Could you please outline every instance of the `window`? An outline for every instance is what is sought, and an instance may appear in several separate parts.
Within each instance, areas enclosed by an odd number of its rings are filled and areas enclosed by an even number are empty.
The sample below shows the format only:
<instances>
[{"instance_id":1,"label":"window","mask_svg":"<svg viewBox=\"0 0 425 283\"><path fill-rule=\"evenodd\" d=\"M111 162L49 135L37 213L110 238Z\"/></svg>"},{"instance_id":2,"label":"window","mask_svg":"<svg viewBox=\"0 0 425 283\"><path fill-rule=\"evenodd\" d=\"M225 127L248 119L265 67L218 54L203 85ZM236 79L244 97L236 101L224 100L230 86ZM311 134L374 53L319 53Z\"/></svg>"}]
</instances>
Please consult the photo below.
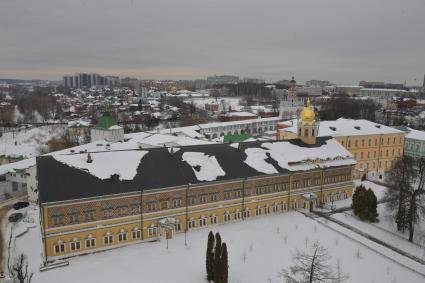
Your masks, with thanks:
<instances>
[{"instance_id":1,"label":"window","mask_svg":"<svg viewBox=\"0 0 425 283\"><path fill-rule=\"evenodd\" d=\"M127 233L122 231L122 233L121 231L118 235L118 242L126 241L127 239Z\"/></svg>"},{"instance_id":2,"label":"window","mask_svg":"<svg viewBox=\"0 0 425 283\"><path fill-rule=\"evenodd\" d=\"M305 178L304 181L304 187L308 187L310 184L310 180L307 178Z\"/></svg>"},{"instance_id":3,"label":"window","mask_svg":"<svg viewBox=\"0 0 425 283\"><path fill-rule=\"evenodd\" d=\"M189 220L188 221L188 229L192 229L195 228L195 220L191 219Z\"/></svg>"},{"instance_id":4,"label":"window","mask_svg":"<svg viewBox=\"0 0 425 283\"><path fill-rule=\"evenodd\" d=\"M12 182L12 191L14 192L18 191L18 183L16 182Z\"/></svg>"},{"instance_id":5,"label":"window","mask_svg":"<svg viewBox=\"0 0 425 283\"><path fill-rule=\"evenodd\" d=\"M217 201L217 193L215 192L213 193L211 193L210 197L211 201Z\"/></svg>"},{"instance_id":6,"label":"window","mask_svg":"<svg viewBox=\"0 0 425 283\"><path fill-rule=\"evenodd\" d=\"M128 209L129 208L125 205L122 205L117 207L117 211L119 216L123 216L127 215Z\"/></svg>"},{"instance_id":7,"label":"window","mask_svg":"<svg viewBox=\"0 0 425 283\"><path fill-rule=\"evenodd\" d=\"M109 233L109 235L108 233L105 237L104 235L104 243L105 245L112 244L113 242L113 235Z\"/></svg>"},{"instance_id":8,"label":"window","mask_svg":"<svg viewBox=\"0 0 425 283\"><path fill-rule=\"evenodd\" d=\"M207 199L206 195L201 195L200 198L200 203L203 203L201 204L206 203Z\"/></svg>"},{"instance_id":9,"label":"window","mask_svg":"<svg viewBox=\"0 0 425 283\"><path fill-rule=\"evenodd\" d=\"M250 217L251 214L249 209L248 208L246 209L245 210L243 213L244 218L246 218Z\"/></svg>"},{"instance_id":10,"label":"window","mask_svg":"<svg viewBox=\"0 0 425 283\"><path fill-rule=\"evenodd\" d=\"M195 198L192 194L191 196L188 196L188 205L194 205L195 203Z\"/></svg>"},{"instance_id":11,"label":"window","mask_svg":"<svg viewBox=\"0 0 425 283\"><path fill-rule=\"evenodd\" d=\"M81 242L79 241L74 241L70 243L71 249L71 251L75 251L80 249L81 247Z\"/></svg>"},{"instance_id":12,"label":"window","mask_svg":"<svg viewBox=\"0 0 425 283\"><path fill-rule=\"evenodd\" d=\"M234 215L235 219L236 220L237 220L241 219L241 213L239 210L235 212L235 217Z\"/></svg>"},{"instance_id":13,"label":"window","mask_svg":"<svg viewBox=\"0 0 425 283\"><path fill-rule=\"evenodd\" d=\"M230 199L231 197L231 191L225 191L224 194L224 198L226 199Z\"/></svg>"},{"instance_id":14,"label":"window","mask_svg":"<svg viewBox=\"0 0 425 283\"><path fill-rule=\"evenodd\" d=\"M141 212L141 207L139 203L134 203L136 204L132 204L132 208L133 214L136 214Z\"/></svg>"},{"instance_id":15,"label":"window","mask_svg":"<svg viewBox=\"0 0 425 283\"><path fill-rule=\"evenodd\" d=\"M91 208L87 208L85 209L84 210L84 216L86 221L93 221L94 219L94 215L95 209Z\"/></svg>"},{"instance_id":16,"label":"window","mask_svg":"<svg viewBox=\"0 0 425 283\"><path fill-rule=\"evenodd\" d=\"M148 229L148 235L149 237L156 236L157 234L157 228L154 226L150 226Z\"/></svg>"},{"instance_id":17,"label":"window","mask_svg":"<svg viewBox=\"0 0 425 283\"><path fill-rule=\"evenodd\" d=\"M141 230L139 229L135 229L137 230L133 230L132 233L132 239L140 239L141 237Z\"/></svg>"},{"instance_id":18,"label":"window","mask_svg":"<svg viewBox=\"0 0 425 283\"><path fill-rule=\"evenodd\" d=\"M210 217L210 220L211 224L217 224L217 216L214 215Z\"/></svg>"},{"instance_id":19,"label":"window","mask_svg":"<svg viewBox=\"0 0 425 283\"><path fill-rule=\"evenodd\" d=\"M156 202L152 201L151 201L147 203L148 207L148 211L155 211L156 209Z\"/></svg>"},{"instance_id":20,"label":"window","mask_svg":"<svg viewBox=\"0 0 425 283\"><path fill-rule=\"evenodd\" d=\"M237 190L234 192L235 198L239 198L242 197L242 190Z\"/></svg>"},{"instance_id":21,"label":"window","mask_svg":"<svg viewBox=\"0 0 425 283\"><path fill-rule=\"evenodd\" d=\"M205 217L201 217L199 220L199 226L201 227L206 226L206 218Z\"/></svg>"},{"instance_id":22,"label":"window","mask_svg":"<svg viewBox=\"0 0 425 283\"><path fill-rule=\"evenodd\" d=\"M65 251L65 244L63 243L59 243L55 245L54 250L55 248L55 253L64 253Z\"/></svg>"},{"instance_id":23,"label":"window","mask_svg":"<svg viewBox=\"0 0 425 283\"><path fill-rule=\"evenodd\" d=\"M96 239L94 238L89 238L85 240L86 244L86 248L94 248L96 245Z\"/></svg>"},{"instance_id":24,"label":"window","mask_svg":"<svg viewBox=\"0 0 425 283\"><path fill-rule=\"evenodd\" d=\"M62 225L64 222L64 215L62 214L56 214L58 215L54 215L52 216L53 224L53 225L57 226L55 225Z\"/></svg>"},{"instance_id":25,"label":"window","mask_svg":"<svg viewBox=\"0 0 425 283\"><path fill-rule=\"evenodd\" d=\"M262 210L261 207L257 207L256 210L256 216L258 216L262 214Z\"/></svg>"},{"instance_id":26,"label":"window","mask_svg":"<svg viewBox=\"0 0 425 283\"><path fill-rule=\"evenodd\" d=\"M109 218L113 216L113 209L110 207L106 208L101 209L103 210L103 217L105 218Z\"/></svg>"},{"instance_id":27,"label":"window","mask_svg":"<svg viewBox=\"0 0 425 283\"><path fill-rule=\"evenodd\" d=\"M176 199L175 198L173 203L175 208L176 207L180 207L182 202L180 198Z\"/></svg>"},{"instance_id":28,"label":"window","mask_svg":"<svg viewBox=\"0 0 425 283\"><path fill-rule=\"evenodd\" d=\"M225 212L224 217L224 221L226 222L230 221L231 218L229 212Z\"/></svg>"},{"instance_id":29,"label":"window","mask_svg":"<svg viewBox=\"0 0 425 283\"><path fill-rule=\"evenodd\" d=\"M79 216L78 212L73 212L69 217L69 222L72 223L78 223L79 221Z\"/></svg>"}]
</instances>

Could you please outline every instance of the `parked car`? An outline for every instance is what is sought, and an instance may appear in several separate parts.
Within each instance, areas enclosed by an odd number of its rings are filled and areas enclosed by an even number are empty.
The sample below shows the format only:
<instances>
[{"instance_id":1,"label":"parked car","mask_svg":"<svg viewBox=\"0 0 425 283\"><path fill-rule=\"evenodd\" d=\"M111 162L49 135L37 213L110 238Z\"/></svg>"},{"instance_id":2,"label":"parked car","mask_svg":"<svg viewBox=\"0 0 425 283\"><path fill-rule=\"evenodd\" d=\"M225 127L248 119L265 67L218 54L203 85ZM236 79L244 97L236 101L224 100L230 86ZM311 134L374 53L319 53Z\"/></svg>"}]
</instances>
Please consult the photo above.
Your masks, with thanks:
<instances>
[{"instance_id":1,"label":"parked car","mask_svg":"<svg viewBox=\"0 0 425 283\"><path fill-rule=\"evenodd\" d=\"M16 222L23 218L23 214L21 213L14 213L10 215L8 219L10 223L11 222Z\"/></svg>"},{"instance_id":2,"label":"parked car","mask_svg":"<svg viewBox=\"0 0 425 283\"><path fill-rule=\"evenodd\" d=\"M29 202L16 202L13 206L14 209L17 210L24 208L29 206Z\"/></svg>"}]
</instances>

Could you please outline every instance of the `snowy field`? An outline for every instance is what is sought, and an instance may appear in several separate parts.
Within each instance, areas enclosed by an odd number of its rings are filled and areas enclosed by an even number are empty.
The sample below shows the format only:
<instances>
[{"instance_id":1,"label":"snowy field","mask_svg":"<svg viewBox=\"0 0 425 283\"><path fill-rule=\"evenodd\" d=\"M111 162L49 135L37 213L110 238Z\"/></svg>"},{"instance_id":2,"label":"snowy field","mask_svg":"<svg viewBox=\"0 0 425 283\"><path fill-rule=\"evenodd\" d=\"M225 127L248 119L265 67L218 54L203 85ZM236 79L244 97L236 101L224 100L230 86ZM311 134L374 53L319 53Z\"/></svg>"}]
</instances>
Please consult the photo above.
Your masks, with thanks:
<instances>
[{"instance_id":1,"label":"snowy field","mask_svg":"<svg viewBox=\"0 0 425 283\"><path fill-rule=\"evenodd\" d=\"M218 97L216 98L208 97L206 98L192 98L185 101L188 103L193 103L196 107L200 109L205 110L205 104L209 104L216 103L219 105L220 111L224 111L222 110L228 111L230 106L233 110L240 110L241 106L240 107L241 98L239 97Z\"/></svg>"},{"instance_id":2,"label":"snowy field","mask_svg":"<svg viewBox=\"0 0 425 283\"><path fill-rule=\"evenodd\" d=\"M22 156L25 158L33 157L42 154L47 148L46 144L50 139L54 137L58 137L62 136L65 130L65 126L55 125L53 126L45 126L37 127L29 129L20 129L19 131L11 132L4 133L0 139L0 156L3 155L10 157L17 157Z\"/></svg>"},{"instance_id":3,"label":"snowy field","mask_svg":"<svg viewBox=\"0 0 425 283\"><path fill-rule=\"evenodd\" d=\"M404 282L415 283L424 282L424 277L377 253L373 250L337 232L298 212L290 212L282 214L253 219L242 222L211 227L214 232L220 232L223 241L227 243L229 252L229 282L236 283L283 282L278 276L278 271L289 266L295 249L305 250L306 245L310 245L316 240L329 249L333 264L340 262L342 270L350 275L348 282L360 282L389 283ZM42 249L39 229L33 228L17 239L12 251L15 255L21 252L28 254L31 269L36 272L32 283L75 282L100 282L104 283L121 282L182 282L186 283L205 282L205 252L209 228L193 231L187 234L188 246L184 246L184 234L179 234L169 241L169 247L167 251L165 240L152 243L140 243L96 254L71 258L69 266L38 273ZM26 226L31 226L35 224L21 222L14 231L24 231ZM29 218L36 217L37 209L31 208L29 214Z\"/></svg>"}]
</instances>

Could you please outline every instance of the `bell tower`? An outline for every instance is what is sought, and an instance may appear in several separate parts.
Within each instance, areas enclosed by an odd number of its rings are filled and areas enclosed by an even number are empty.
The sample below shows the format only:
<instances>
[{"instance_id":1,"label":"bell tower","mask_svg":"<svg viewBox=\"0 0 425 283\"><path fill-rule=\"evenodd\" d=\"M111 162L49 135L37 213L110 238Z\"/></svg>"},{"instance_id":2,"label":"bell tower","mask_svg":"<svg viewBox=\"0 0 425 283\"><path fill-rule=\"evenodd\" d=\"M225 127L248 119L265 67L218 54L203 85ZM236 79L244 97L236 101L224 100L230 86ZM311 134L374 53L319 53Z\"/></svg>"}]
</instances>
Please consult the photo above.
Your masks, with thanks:
<instances>
[{"instance_id":1,"label":"bell tower","mask_svg":"<svg viewBox=\"0 0 425 283\"><path fill-rule=\"evenodd\" d=\"M310 104L310 100L308 97L306 105L303 110L300 114L300 117L297 124L298 124L298 137L303 143L308 144L315 144L318 135L319 125L315 118L315 113L313 109L311 108Z\"/></svg>"}]
</instances>

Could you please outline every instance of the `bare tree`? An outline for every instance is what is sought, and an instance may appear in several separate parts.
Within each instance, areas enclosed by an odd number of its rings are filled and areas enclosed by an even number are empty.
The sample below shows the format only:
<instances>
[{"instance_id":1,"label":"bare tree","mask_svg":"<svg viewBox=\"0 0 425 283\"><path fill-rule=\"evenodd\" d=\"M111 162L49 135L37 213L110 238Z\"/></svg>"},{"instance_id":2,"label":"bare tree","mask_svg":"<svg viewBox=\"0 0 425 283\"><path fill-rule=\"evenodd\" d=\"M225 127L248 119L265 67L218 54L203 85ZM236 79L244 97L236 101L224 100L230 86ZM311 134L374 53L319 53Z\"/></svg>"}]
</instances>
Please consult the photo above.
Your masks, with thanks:
<instances>
[{"instance_id":1,"label":"bare tree","mask_svg":"<svg viewBox=\"0 0 425 283\"><path fill-rule=\"evenodd\" d=\"M316 241L307 252L296 251L293 257L293 262L294 264L287 269L284 269L277 274L284 279L288 283L314 283L318 282L325 283L340 283L345 281L348 279L348 275L342 273L339 263L337 266L337 271L334 270L330 263L331 257L328 253L327 249L322 246Z\"/></svg>"},{"instance_id":2,"label":"bare tree","mask_svg":"<svg viewBox=\"0 0 425 283\"><path fill-rule=\"evenodd\" d=\"M391 210L395 210L395 220L397 224L398 230L403 231L408 228L409 234L409 241L413 243L414 231L414 226L425 213L425 158L421 158L413 159L409 157L404 157L398 161L390 174L389 183L389 189L387 195L389 200L388 207Z\"/></svg>"},{"instance_id":3,"label":"bare tree","mask_svg":"<svg viewBox=\"0 0 425 283\"><path fill-rule=\"evenodd\" d=\"M14 264L12 267L14 279L15 277L19 282L20 283L30 283L34 274L33 272L29 273L28 272L28 262L26 257L24 254L20 254L15 260Z\"/></svg>"}]
</instances>

